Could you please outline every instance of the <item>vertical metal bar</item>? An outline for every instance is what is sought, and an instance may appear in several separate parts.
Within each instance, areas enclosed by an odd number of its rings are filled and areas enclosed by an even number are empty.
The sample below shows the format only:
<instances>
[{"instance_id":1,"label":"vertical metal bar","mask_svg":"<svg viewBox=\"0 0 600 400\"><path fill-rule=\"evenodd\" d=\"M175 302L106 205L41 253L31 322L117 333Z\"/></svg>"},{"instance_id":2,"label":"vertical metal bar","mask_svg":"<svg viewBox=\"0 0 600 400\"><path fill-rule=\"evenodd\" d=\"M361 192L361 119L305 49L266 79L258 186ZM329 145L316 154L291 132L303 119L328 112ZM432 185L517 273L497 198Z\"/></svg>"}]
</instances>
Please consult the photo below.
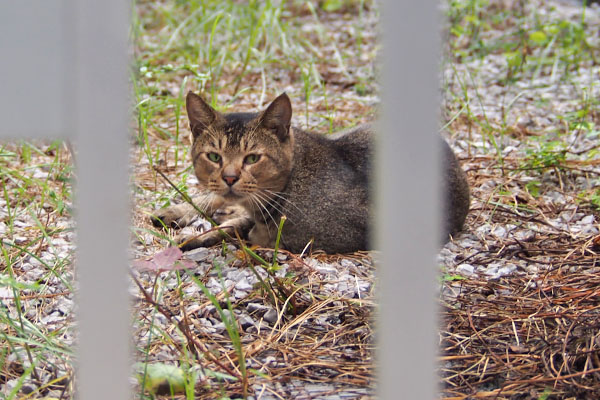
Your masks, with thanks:
<instances>
[{"instance_id":1,"label":"vertical metal bar","mask_svg":"<svg viewBox=\"0 0 600 400\"><path fill-rule=\"evenodd\" d=\"M88 0L22 0L2 4L0 8L0 81L3 91L0 100L0 138L67 137L76 139L77 161L77 268L79 280L78 311L79 329L78 398L83 399L129 399L129 336L130 317L127 293L128 201L128 121L127 44L129 17L129 0L96 1Z\"/></svg>"},{"instance_id":2,"label":"vertical metal bar","mask_svg":"<svg viewBox=\"0 0 600 400\"><path fill-rule=\"evenodd\" d=\"M2 90L0 97L0 137L10 138L25 137L40 137L49 138L64 137L68 135L69 83L69 73L68 52L74 40L65 36L70 22L64 18L67 1L20 0L15 2L10 1L0 3L0 86Z\"/></svg>"},{"instance_id":3,"label":"vertical metal bar","mask_svg":"<svg viewBox=\"0 0 600 400\"><path fill-rule=\"evenodd\" d=\"M129 240L128 156L129 87L127 76L127 45L130 2L125 0L78 0L73 2L76 13L76 93L77 103L76 112L77 184L77 261L79 284L78 309L79 333L78 398L87 400L102 399L129 399L129 341L130 311L127 292L127 251Z\"/></svg>"},{"instance_id":4,"label":"vertical metal bar","mask_svg":"<svg viewBox=\"0 0 600 400\"><path fill-rule=\"evenodd\" d=\"M433 399L436 393L435 373L436 315L434 288L436 273L434 258L438 238L437 229L439 198L437 180L438 165L436 140L438 108L438 44L437 3L385 0L381 7L383 34L383 73L382 120L379 125L376 191L377 231L377 243L382 253L379 267L380 311L378 322L378 359L379 394L382 399Z\"/></svg>"}]
</instances>

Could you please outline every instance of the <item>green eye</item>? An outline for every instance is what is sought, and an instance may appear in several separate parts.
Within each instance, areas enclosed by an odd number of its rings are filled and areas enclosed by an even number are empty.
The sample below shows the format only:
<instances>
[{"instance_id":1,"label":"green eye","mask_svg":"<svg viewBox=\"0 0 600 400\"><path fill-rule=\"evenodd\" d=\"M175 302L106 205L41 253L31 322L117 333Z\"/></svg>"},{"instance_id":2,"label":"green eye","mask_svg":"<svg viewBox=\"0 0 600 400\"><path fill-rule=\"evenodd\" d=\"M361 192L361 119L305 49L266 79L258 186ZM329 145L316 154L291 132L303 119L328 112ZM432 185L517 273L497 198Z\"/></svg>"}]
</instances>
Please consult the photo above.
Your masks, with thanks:
<instances>
[{"instance_id":1,"label":"green eye","mask_svg":"<svg viewBox=\"0 0 600 400\"><path fill-rule=\"evenodd\" d=\"M253 164L257 162L260 158L260 155L255 154L251 154L247 156L246 156L244 160L244 163L249 164Z\"/></svg>"},{"instance_id":2,"label":"green eye","mask_svg":"<svg viewBox=\"0 0 600 400\"><path fill-rule=\"evenodd\" d=\"M211 153L207 153L207 156L209 160L216 163L220 161L221 160L221 156L219 154L212 152Z\"/></svg>"}]
</instances>

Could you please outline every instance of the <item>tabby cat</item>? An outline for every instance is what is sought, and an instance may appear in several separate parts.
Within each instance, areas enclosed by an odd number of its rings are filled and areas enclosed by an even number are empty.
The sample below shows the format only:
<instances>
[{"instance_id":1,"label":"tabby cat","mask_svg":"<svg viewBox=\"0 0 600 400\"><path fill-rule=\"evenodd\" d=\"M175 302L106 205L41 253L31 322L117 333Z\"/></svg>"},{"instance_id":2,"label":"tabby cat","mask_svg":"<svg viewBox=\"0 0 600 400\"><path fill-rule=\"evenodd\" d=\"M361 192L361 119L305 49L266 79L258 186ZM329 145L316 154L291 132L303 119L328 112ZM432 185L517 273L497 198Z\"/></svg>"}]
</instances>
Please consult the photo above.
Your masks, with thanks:
<instances>
[{"instance_id":1,"label":"tabby cat","mask_svg":"<svg viewBox=\"0 0 600 400\"><path fill-rule=\"evenodd\" d=\"M253 244L273 248L282 214L287 217L282 230L281 247L299 254L312 242L312 247L330 253L346 253L369 248L368 233L371 216L369 209L370 197L369 190L373 156L372 131L369 125L363 125L337 134L325 136L304 131L290 126L292 111L290 100L285 93L276 98L262 113L218 113L199 96L190 92L185 100L193 141L191 154L196 175L204 193L193 201L218 222L223 230L232 235L235 229ZM469 190L465 176L449 146L443 141L444 188L446 196L444 241L452 234L461 230L469 207ZM159 210L153 218L154 225L186 226L197 214L191 205L185 203ZM218 230L191 238L179 238L184 250L212 245L223 239Z\"/></svg>"}]
</instances>

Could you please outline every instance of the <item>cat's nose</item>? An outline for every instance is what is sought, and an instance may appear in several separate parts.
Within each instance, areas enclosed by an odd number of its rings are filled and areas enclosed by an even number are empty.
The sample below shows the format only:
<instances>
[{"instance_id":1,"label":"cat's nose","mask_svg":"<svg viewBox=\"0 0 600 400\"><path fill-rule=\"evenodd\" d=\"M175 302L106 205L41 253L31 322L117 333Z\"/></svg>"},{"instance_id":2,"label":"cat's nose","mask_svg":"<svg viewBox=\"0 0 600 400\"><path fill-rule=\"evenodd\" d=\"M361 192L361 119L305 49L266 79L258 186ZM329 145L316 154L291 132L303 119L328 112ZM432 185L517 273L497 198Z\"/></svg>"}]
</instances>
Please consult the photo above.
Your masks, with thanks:
<instances>
[{"instance_id":1,"label":"cat's nose","mask_svg":"<svg viewBox=\"0 0 600 400\"><path fill-rule=\"evenodd\" d=\"M239 176L235 175L222 175L222 178L228 186L232 186L236 182L239 180Z\"/></svg>"}]
</instances>

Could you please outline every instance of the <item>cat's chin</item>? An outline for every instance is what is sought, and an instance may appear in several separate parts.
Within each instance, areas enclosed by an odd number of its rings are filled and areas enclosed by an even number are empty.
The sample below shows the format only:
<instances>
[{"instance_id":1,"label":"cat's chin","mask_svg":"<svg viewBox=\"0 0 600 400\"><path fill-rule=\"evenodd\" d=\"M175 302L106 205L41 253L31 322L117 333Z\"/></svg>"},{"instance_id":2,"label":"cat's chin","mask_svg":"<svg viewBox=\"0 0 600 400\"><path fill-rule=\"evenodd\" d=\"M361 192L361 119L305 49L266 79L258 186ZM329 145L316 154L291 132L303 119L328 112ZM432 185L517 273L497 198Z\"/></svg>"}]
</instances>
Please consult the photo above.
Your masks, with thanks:
<instances>
[{"instance_id":1,"label":"cat's chin","mask_svg":"<svg viewBox=\"0 0 600 400\"><path fill-rule=\"evenodd\" d=\"M229 190L229 191L225 193L220 195L226 202L233 203L238 203L242 201L246 196L243 194L239 194L233 191L234 190Z\"/></svg>"},{"instance_id":2,"label":"cat's chin","mask_svg":"<svg viewBox=\"0 0 600 400\"><path fill-rule=\"evenodd\" d=\"M253 200L249 197L247 193L236 193L231 191L227 193L220 195L226 204L233 205L238 205L244 207L253 207Z\"/></svg>"}]
</instances>

